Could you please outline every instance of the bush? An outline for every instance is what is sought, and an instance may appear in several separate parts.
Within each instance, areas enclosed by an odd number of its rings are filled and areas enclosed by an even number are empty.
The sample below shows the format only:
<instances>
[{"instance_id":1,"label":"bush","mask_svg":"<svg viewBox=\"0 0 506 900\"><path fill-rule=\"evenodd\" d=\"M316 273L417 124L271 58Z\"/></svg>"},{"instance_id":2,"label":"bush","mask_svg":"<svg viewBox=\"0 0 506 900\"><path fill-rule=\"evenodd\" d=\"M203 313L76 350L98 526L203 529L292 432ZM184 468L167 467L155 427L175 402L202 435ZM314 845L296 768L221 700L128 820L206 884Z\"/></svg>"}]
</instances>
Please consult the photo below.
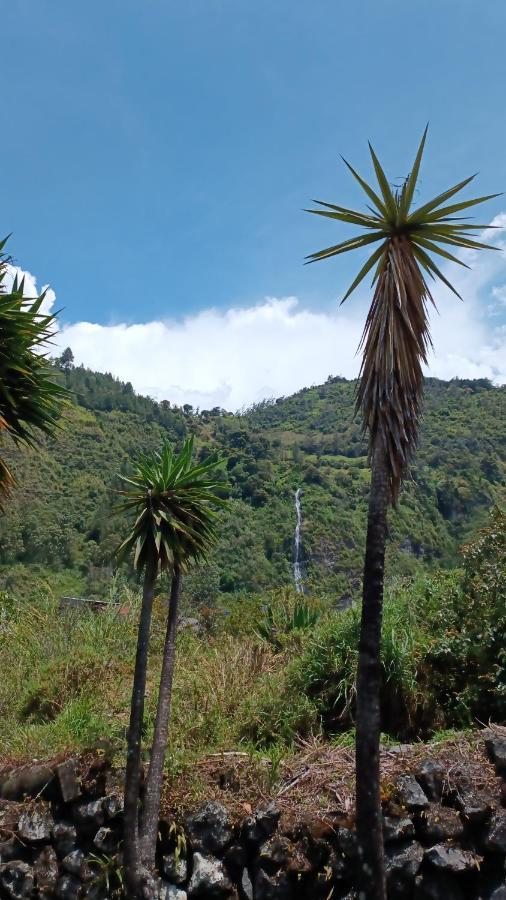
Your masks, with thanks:
<instances>
[{"instance_id":1,"label":"bush","mask_svg":"<svg viewBox=\"0 0 506 900\"><path fill-rule=\"evenodd\" d=\"M437 702L450 713L455 724L467 724L476 720L485 722L490 718L500 722L506 715L506 514L497 508L493 511L489 524L481 530L476 539L463 547L463 573L458 586L438 596L436 604L432 597L431 610L434 636L428 660L433 672L433 689Z\"/></svg>"},{"instance_id":2,"label":"bush","mask_svg":"<svg viewBox=\"0 0 506 900\"><path fill-rule=\"evenodd\" d=\"M506 515L496 509L489 524L463 551L463 571L438 572L434 576L393 583L386 592L382 636L382 730L398 739L424 738L440 730L471 725L489 720L504 721L506 714ZM287 726L308 731L317 727L330 734L352 728L354 720L360 610L358 606L340 614L335 614L322 621L305 637L300 654L288 665L282 682L251 699L249 707L250 723L248 734L259 742L275 741L286 734Z\"/></svg>"},{"instance_id":3,"label":"bush","mask_svg":"<svg viewBox=\"0 0 506 900\"><path fill-rule=\"evenodd\" d=\"M277 721L298 723L296 727L305 731L319 729L331 734L347 730L353 726L354 720L360 615L360 607L354 607L342 613L335 613L322 620L305 638L300 653L288 666L278 694L272 690L257 698L252 698L250 706L251 726L256 723L253 737L260 742L279 739L274 726ZM403 586L392 591L386 600L383 627L382 657L383 667L382 713L383 729L389 733L406 735L414 732L419 712L424 705L418 678L418 668L426 642L421 623L421 612L413 602L409 591Z\"/></svg>"}]
</instances>

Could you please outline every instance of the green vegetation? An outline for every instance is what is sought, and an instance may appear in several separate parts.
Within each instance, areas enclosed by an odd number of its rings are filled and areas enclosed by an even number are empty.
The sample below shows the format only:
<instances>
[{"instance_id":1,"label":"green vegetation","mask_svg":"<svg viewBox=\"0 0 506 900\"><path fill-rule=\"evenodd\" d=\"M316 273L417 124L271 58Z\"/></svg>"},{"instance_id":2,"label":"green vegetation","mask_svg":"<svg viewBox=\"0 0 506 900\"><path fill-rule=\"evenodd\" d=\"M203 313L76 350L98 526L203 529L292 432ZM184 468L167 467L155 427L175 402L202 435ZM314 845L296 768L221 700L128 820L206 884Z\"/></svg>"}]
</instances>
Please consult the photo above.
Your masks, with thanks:
<instances>
[{"instance_id":1,"label":"green vegetation","mask_svg":"<svg viewBox=\"0 0 506 900\"><path fill-rule=\"evenodd\" d=\"M123 765L140 602L139 583L132 566L113 573L110 554L122 539L121 517L111 515L122 485L115 472L128 473L132 456L156 449L165 438L181 447L184 436L194 435L198 461L221 449L226 457L230 502L220 515L219 540L207 563L191 569L183 582L183 613L198 617L199 627L179 631L167 767L172 775L183 771L190 792L200 779L196 760L215 751L239 749L274 761L268 778L275 780L281 757L290 752L298 735L320 734L345 741L353 726L358 619L356 608L340 614L335 607L359 592L368 485L366 446L353 415L355 384L340 378L255 407L240 417L219 411L192 413L138 397L113 378L70 367L59 376L75 394L63 427L54 437L45 437L37 453L5 442L5 453L19 480L16 492L0 521L0 651L4 676L0 688L0 742L5 758L38 758L98 745L108 748ZM490 506L504 498L506 391L485 381L427 380L425 418L416 464L391 520L390 573L384 628L384 730L395 739L419 736L506 715L503 706L501 581L504 565L499 552L504 519L468 546L463 562L458 548L486 522ZM145 747L152 741L167 613L168 577L160 578L155 599L143 734ZM303 529L307 591L303 601L293 591L292 555L295 518L293 490L302 486ZM60 597L74 594L103 599L104 611L60 609ZM467 620L472 601L476 614ZM489 550L477 552L482 540Z\"/></svg>"},{"instance_id":2,"label":"green vegetation","mask_svg":"<svg viewBox=\"0 0 506 900\"><path fill-rule=\"evenodd\" d=\"M135 584L133 570L121 574L112 585L111 554L122 538L120 519L111 515L120 485L115 473L129 471L129 461L141 451L152 452L166 439L180 446L183 436L194 433L199 459L217 449L226 454L231 502L221 519L218 543L207 564L187 577L182 600L187 610L291 584L295 519L293 490L302 486L302 538L308 589L335 604L359 593L369 477L365 443L353 414L355 383L337 378L289 397L257 405L241 417L214 411L192 414L136 396L122 382L77 367L61 374L75 399L57 436L44 439L36 453L5 442L5 459L16 474L19 487L0 520L0 586L15 596L29 597L43 579L57 595L73 594L103 598L120 589L127 578ZM390 573L407 576L457 564L459 546L483 521L492 503L504 497L506 461L506 388L494 388L487 380L444 382L429 378L426 383L425 415L417 458L397 509L390 517L391 538L387 558Z\"/></svg>"},{"instance_id":3,"label":"green vegetation","mask_svg":"<svg viewBox=\"0 0 506 900\"><path fill-rule=\"evenodd\" d=\"M309 609L319 609L318 621L307 628L288 628L274 641L258 632L270 607L278 622L285 622L300 599L294 592L282 590L237 601L232 610L220 608L211 622L204 620L200 629L182 628L178 638L178 665L175 675L168 771L191 770L195 760L208 753L234 749L287 753L298 735L323 734L331 738L353 728L359 610L336 613L325 603L308 599ZM461 568L393 581L387 590L382 649L384 731L394 739L427 737L447 729L469 727L485 720L506 720L505 618L506 516L497 509L484 529L464 549ZM101 613L75 610L59 611L58 600L44 589L27 601L3 596L0 641L3 677L0 687L0 742L5 756L31 758L102 744L122 758L128 721L139 598L127 588L121 593L122 613L113 602ZM166 598L162 592L155 600L151 656L148 669L144 740L147 746L152 737L166 619Z\"/></svg>"},{"instance_id":4,"label":"green vegetation","mask_svg":"<svg viewBox=\"0 0 506 900\"><path fill-rule=\"evenodd\" d=\"M4 282L9 273L10 258L4 251L7 239L3 239L0 243L0 436L9 435L16 444L35 446L41 432L48 434L54 432L67 393L57 381L54 370L47 360L49 342L56 328L56 317L43 311L45 291L40 296L28 298L24 296L24 278L20 281L16 274L10 291L6 290ZM4 500L15 481L15 477L1 455L0 460L0 501Z\"/></svg>"}]
</instances>

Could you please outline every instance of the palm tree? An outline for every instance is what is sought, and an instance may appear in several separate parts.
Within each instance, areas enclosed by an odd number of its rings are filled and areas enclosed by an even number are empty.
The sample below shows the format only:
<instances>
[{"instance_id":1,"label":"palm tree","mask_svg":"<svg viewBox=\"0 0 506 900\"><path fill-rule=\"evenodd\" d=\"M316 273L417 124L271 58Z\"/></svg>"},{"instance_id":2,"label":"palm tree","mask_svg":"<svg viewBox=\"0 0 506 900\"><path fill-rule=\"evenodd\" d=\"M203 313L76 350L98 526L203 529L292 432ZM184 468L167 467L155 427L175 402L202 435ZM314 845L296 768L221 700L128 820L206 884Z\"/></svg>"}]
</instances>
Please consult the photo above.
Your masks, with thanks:
<instances>
[{"instance_id":1,"label":"palm tree","mask_svg":"<svg viewBox=\"0 0 506 900\"><path fill-rule=\"evenodd\" d=\"M132 531L117 550L120 559L134 550L134 568L145 573L132 695L125 784L125 845L126 881L130 897L138 897L144 872L154 867L160 800L169 723L173 674L174 670L176 629L182 574L191 562L203 559L215 540L217 510L224 502L220 495L224 483L218 472L223 460L216 454L197 465L193 464L193 437L186 440L180 454L175 454L167 443L159 453L140 456L130 477L121 477L128 487L120 492L124 499L119 507L120 511L136 513ZM145 785L142 818L139 824L141 744L151 617L156 578L160 572L169 572L171 576L171 591L154 735L149 767Z\"/></svg>"},{"instance_id":2,"label":"palm tree","mask_svg":"<svg viewBox=\"0 0 506 900\"><path fill-rule=\"evenodd\" d=\"M490 248L472 238L486 226L469 223L460 213L496 195L446 204L451 198L470 183L475 176L468 178L415 209L411 209L427 134L426 127L410 174L400 189L392 190L373 148L369 146L380 193L376 191L343 159L372 204L364 213L321 201L313 201L323 209L311 209L311 213L354 225L367 232L306 257L309 263L379 243L352 283L342 301L346 300L372 269L374 293L360 345L363 354L356 399L369 440L369 462L372 469L364 570L360 642L357 678L356 767L357 836L362 857L361 876L365 897L383 900L385 893L379 763L381 666L380 653L385 548L387 533L387 507L396 503L405 474L417 444L423 397L423 366L431 345L427 312L428 303L434 303L427 279L439 280L460 297L430 255L435 254L464 267L465 263L444 247L471 249Z\"/></svg>"},{"instance_id":3,"label":"palm tree","mask_svg":"<svg viewBox=\"0 0 506 900\"><path fill-rule=\"evenodd\" d=\"M45 296L45 291L35 298L24 298L24 279L20 280L16 276L10 290L6 290L5 285L11 259L4 251L7 239L0 241L0 435L8 434L17 443L33 446L37 441L38 433L43 432L50 434L55 428L64 402L68 395L66 389L54 380L55 370L47 361L47 353L43 351L56 331L56 316L41 312ZM0 506L14 483L14 478L4 460L0 458Z\"/></svg>"}]
</instances>

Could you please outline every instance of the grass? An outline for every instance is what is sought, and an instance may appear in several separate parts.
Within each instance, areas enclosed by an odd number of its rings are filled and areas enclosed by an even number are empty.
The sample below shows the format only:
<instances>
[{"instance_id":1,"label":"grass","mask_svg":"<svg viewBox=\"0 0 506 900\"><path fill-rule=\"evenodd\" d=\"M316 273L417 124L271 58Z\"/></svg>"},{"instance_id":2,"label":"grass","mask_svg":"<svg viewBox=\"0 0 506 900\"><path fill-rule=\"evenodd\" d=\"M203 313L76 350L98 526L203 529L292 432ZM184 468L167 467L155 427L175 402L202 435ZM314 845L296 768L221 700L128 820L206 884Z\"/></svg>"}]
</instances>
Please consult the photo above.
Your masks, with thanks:
<instances>
[{"instance_id":1,"label":"grass","mask_svg":"<svg viewBox=\"0 0 506 900\"><path fill-rule=\"evenodd\" d=\"M128 717L135 648L138 598L130 595L122 600L131 602L131 612L120 616L113 605L99 613L86 610L61 613L54 597L42 592L32 601L13 602L0 630L0 647L4 677L0 685L0 743L7 756L34 757L47 756L65 749L87 748L101 741L119 749L123 747ZM232 747L240 743L244 720L245 700L267 673L273 674L282 662L269 643L250 637L223 634L218 637L196 635L189 630L181 632L174 696L169 764L174 771L194 755ZM158 598L154 619L152 652L148 678L145 724L147 741L154 720L158 676L164 632L164 599Z\"/></svg>"},{"instance_id":2,"label":"grass","mask_svg":"<svg viewBox=\"0 0 506 900\"><path fill-rule=\"evenodd\" d=\"M167 769L174 779L183 771L190 792L206 781L201 765L214 767L213 759L223 753L243 761L251 786L256 778L268 793L282 777L283 763L299 747L317 740L344 751L352 745L359 622L359 608L334 613L327 601L307 598L307 611L301 610L301 598L285 589L259 596L231 599L227 607L203 616L203 631L183 630L179 635ZM135 651L139 596L117 585L109 605L99 613L88 610L62 611L44 579L28 600L4 596L0 618L0 649L3 676L0 686L0 745L5 759L38 759L99 746L108 747L118 763L123 761ZM500 553L505 541L497 524L490 532L489 544L467 552L464 570L391 582L386 593L382 645L383 679L382 719L385 741L446 740L452 729L469 727L487 719L504 720L505 668L496 649L504 646L504 579ZM145 746L149 746L154 718L166 612L165 597L158 596L155 605L145 713ZM124 615L113 601L118 593Z\"/></svg>"}]
</instances>

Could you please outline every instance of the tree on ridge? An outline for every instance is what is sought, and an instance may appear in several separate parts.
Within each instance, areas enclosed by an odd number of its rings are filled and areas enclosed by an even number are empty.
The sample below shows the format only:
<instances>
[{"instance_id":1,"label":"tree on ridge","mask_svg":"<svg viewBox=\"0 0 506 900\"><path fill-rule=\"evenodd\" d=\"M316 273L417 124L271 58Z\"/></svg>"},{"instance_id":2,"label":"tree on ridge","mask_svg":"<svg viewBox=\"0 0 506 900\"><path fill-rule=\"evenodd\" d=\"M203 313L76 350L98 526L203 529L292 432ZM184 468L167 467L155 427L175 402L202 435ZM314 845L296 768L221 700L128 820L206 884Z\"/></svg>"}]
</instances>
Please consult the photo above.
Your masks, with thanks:
<instances>
[{"instance_id":1,"label":"tree on ridge","mask_svg":"<svg viewBox=\"0 0 506 900\"><path fill-rule=\"evenodd\" d=\"M129 898L141 897L142 881L154 868L164 764L168 736L173 676L175 663L178 608L183 574L191 562L204 559L215 540L217 509L225 503L221 496L224 482L219 471L224 461L217 453L199 464L193 464L193 437L186 440L180 454L175 454L167 443L159 453L140 456L135 463L133 473L130 477L120 476L127 487L120 492L123 498L118 510L134 513L136 517L131 531L117 551L120 559L134 550L134 566L139 572L144 570L144 585L139 625L127 751L124 822L125 878ZM153 742L141 809L141 741L152 608L156 581L160 572L168 572L171 576L171 589Z\"/></svg>"},{"instance_id":2,"label":"tree on ridge","mask_svg":"<svg viewBox=\"0 0 506 900\"><path fill-rule=\"evenodd\" d=\"M355 406L362 414L364 430L368 432L371 475L364 570L357 682L356 745L356 795L357 833L361 858L361 887L368 900L384 900L386 893L383 847L379 765L381 664L380 655L384 568L388 506L395 503L417 444L423 399L423 368L431 344L427 310L429 303L435 304L427 280L441 281L460 298L459 294L437 266L431 253L466 267L466 263L444 248L498 249L475 240L475 232L489 226L470 224L460 213L498 194L446 204L449 200L473 180L473 175L411 211L427 133L426 127L411 172L401 187L392 189L370 143L369 148L379 188L379 194L343 159L344 163L361 186L371 204L364 213L322 201L312 201L322 208L306 211L365 229L354 237L306 257L310 263L379 243L359 272L343 298L343 303L372 270L374 293L359 348L363 353Z\"/></svg>"}]
</instances>

